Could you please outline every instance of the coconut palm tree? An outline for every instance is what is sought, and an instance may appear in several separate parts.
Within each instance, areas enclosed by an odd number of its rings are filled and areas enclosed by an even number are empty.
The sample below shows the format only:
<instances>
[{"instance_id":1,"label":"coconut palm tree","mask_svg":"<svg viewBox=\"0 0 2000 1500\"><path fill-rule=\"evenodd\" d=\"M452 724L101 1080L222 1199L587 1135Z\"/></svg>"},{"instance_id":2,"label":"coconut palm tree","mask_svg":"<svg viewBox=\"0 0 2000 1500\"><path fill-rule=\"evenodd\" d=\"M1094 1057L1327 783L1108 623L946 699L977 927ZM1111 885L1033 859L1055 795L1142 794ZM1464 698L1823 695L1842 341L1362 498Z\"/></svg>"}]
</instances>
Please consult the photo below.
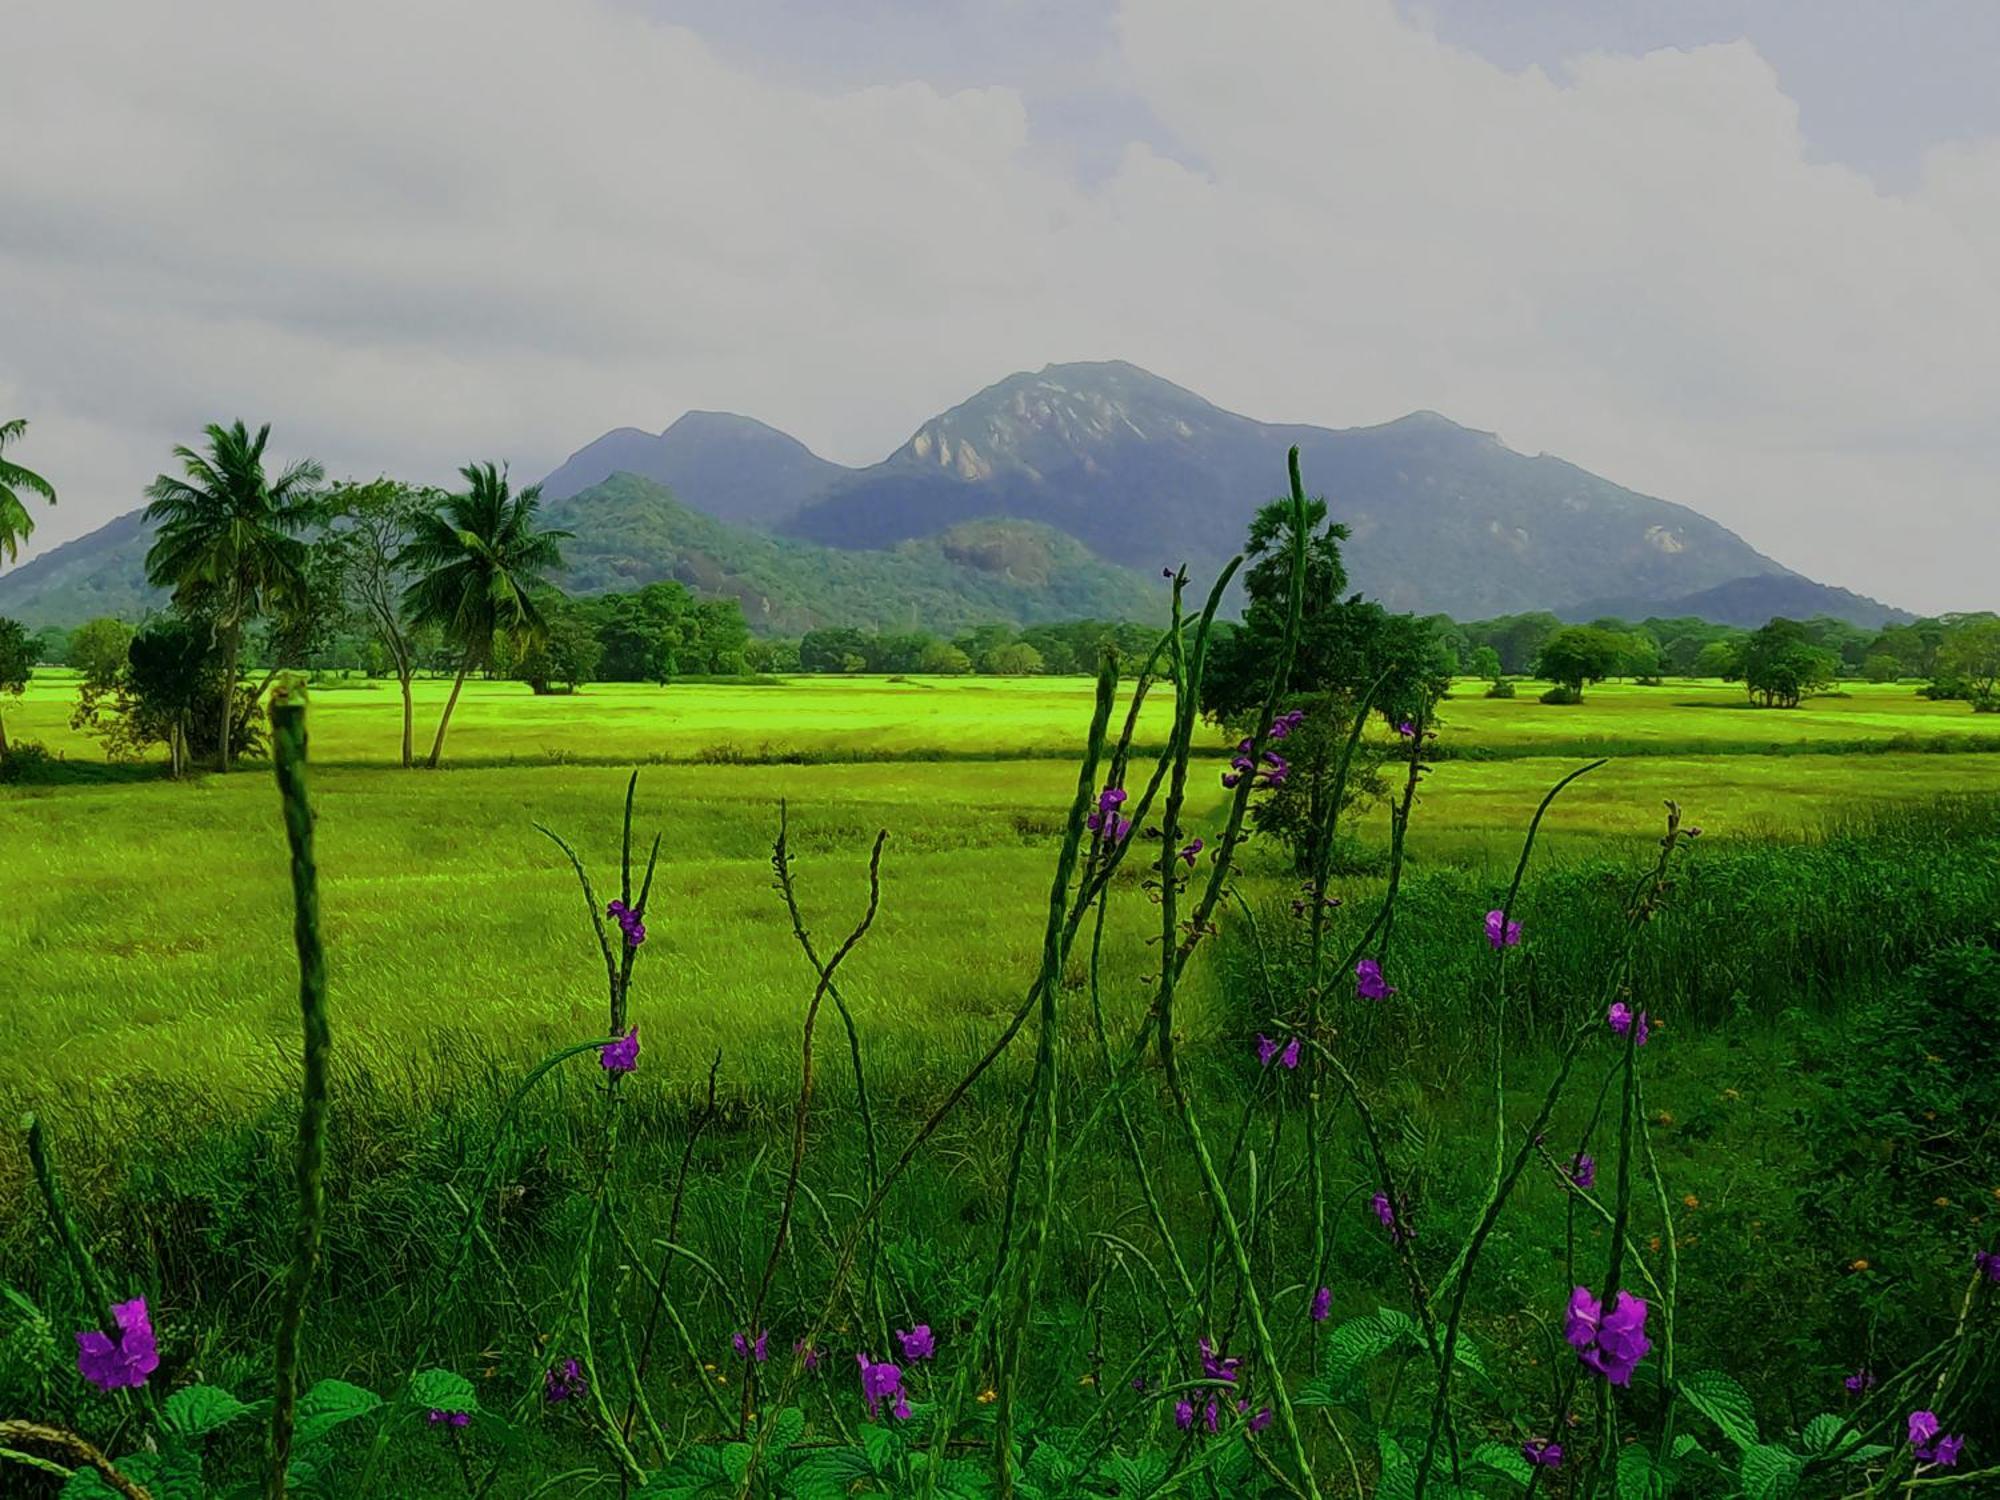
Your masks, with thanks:
<instances>
[{"instance_id":1,"label":"coconut palm tree","mask_svg":"<svg viewBox=\"0 0 2000 1500\"><path fill-rule=\"evenodd\" d=\"M39 495L53 505L56 501L56 494L49 482L36 472L4 460L4 448L11 442L19 441L25 434L28 423L17 418L0 424L0 557L11 563L18 555L19 546L34 529L34 521L19 496L21 491Z\"/></svg>"},{"instance_id":2,"label":"coconut palm tree","mask_svg":"<svg viewBox=\"0 0 2000 1500\"><path fill-rule=\"evenodd\" d=\"M459 653L458 672L440 720L427 766L438 767L448 725L468 673L490 664L496 639L504 637L519 648L546 639L547 623L533 596L551 587L543 574L563 565L559 544L570 532L538 528L540 485L511 494L505 469L490 463L462 467L467 492L447 496L436 510L419 516L401 561L419 573L403 598L414 625L439 627Z\"/></svg>"},{"instance_id":3,"label":"coconut palm tree","mask_svg":"<svg viewBox=\"0 0 2000 1500\"><path fill-rule=\"evenodd\" d=\"M144 565L151 584L173 589L175 606L211 622L225 655L218 758L219 770L228 771L242 633L245 623L302 586L305 546L296 536L315 520L323 468L309 459L296 462L272 480L265 472L264 455L270 429L267 423L253 437L240 420L227 429L212 423L206 429L208 453L175 447L185 478L160 475L147 489L146 519L158 528Z\"/></svg>"}]
</instances>

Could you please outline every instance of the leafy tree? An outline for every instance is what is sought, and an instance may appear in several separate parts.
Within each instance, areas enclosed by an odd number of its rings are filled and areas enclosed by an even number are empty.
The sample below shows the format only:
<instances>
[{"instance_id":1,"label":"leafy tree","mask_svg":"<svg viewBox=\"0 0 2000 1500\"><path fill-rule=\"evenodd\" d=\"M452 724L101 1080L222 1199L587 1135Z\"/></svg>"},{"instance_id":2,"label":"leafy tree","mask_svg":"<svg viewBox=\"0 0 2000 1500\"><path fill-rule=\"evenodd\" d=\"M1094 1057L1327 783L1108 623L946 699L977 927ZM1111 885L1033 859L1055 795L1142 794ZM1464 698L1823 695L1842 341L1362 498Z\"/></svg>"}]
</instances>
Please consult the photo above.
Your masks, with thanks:
<instances>
[{"instance_id":1,"label":"leafy tree","mask_svg":"<svg viewBox=\"0 0 2000 1500\"><path fill-rule=\"evenodd\" d=\"M19 698L24 692L38 654L35 640L20 622L0 616L0 695L10 695ZM0 757L5 757L8 751L4 712L0 712Z\"/></svg>"},{"instance_id":2,"label":"leafy tree","mask_svg":"<svg viewBox=\"0 0 2000 1500\"><path fill-rule=\"evenodd\" d=\"M112 759L136 757L156 742L167 747L171 774L178 778L193 759L214 749L208 737L224 722L222 656L212 623L198 618L170 616L151 621L132 638L126 662L111 679L84 682L70 725L100 738ZM263 748L255 693L239 687L227 715L234 755L255 754Z\"/></svg>"},{"instance_id":3,"label":"leafy tree","mask_svg":"<svg viewBox=\"0 0 2000 1500\"><path fill-rule=\"evenodd\" d=\"M799 647L799 668L806 672L843 672L862 669L866 664L869 639L860 631L847 626L808 631L801 640ZM849 667L849 660L860 662L861 666Z\"/></svg>"},{"instance_id":4,"label":"leafy tree","mask_svg":"<svg viewBox=\"0 0 2000 1500\"><path fill-rule=\"evenodd\" d=\"M412 683L419 664L419 652L404 600L415 576L404 559L423 515L435 509L442 496L383 477L372 481L339 485L328 495L326 508L331 526L325 543L335 560L345 612L364 626L377 650L381 669L395 673L402 699L401 765L407 769L414 764L414 716Z\"/></svg>"},{"instance_id":5,"label":"leafy tree","mask_svg":"<svg viewBox=\"0 0 2000 1500\"><path fill-rule=\"evenodd\" d=\"M919 672L929 675L963 675L972 671L972 662L965 652L948 642L937 640L932 642L924 649L916 668Z\"/></svg>"},{"instance_id":6,"label":"leafy tree","mask_svg":"<svg viewBox=\"0 0 2000 1500\"><path fill-rule=\"evenodd\" d=\"M1580 702L1585 684L1601 681L1615 672L1627 648L1624 639L1596 626L1570 626L1557 631L1544 642L1535 660L1534 675L1556 684L1566 701Z\"/></svg>"},{"instance_id":7,"label":"leafy tree","mask_svg":"<svg viewBox=\"0 0 2000 1500\"><path fill-rule=\"evenodd\" d=\"M240 420L227 429L215 423L207 426L208 454L176 446L184 478L159 475L147 490L146 519L158 528L145 562L149 582L172 589L177 609L211 621L223 652L216 738L219 770L228 771L232 736L229 729L245 624L279 599L302 588L305 547L296 537L317 517L316 491L324 475L317 462L299 460L273 480L265 473L264 454L270 429L266 423L253 438Z\"/></svg>"},{"instance_id":8,"label":"leafy tree","mask_svg":"<svg viewBox=\"0 0 2000 1500\"><path fill-rule=\"evenodd\" d=\"M1800 622L1776 618L1750 635L1743 648L1742 676L1749 695L1766 706L1795 707L1809 694L1831 683L1837 674L1840 659L1832 651L1813 642L1807 626Z\"/></svg>"},{"instance_id":9,"label":"leafy tree","mask_svg":"<svg viewBox=\"0 0 2000 1500\"><path fill-rule=\"evenodd\" d=\"M1873 651L1864 660L1862 666L1863 674L1870 683L1885 684L1896 682L1902 676L1903 664L1896 656L1886 651Z\"/></svg>"},{"instance_id":10,"label":"leafy tree","mask_svg":"<svg viewBox=\"0 0 2000 1500\"><path fill-rule=\"evenodd\" d=\"M66 661L68 665L82 674L87 685L109 687L127 664L129 648L135 634L134 628L122 619L107 616L91 619L71 634Z\"/></svg>"},{"instance_id":11,"label":"leafy tree","mask_svg":"<svg viewBox=\"0 0 2000 1500\"><path fill-rule=\"evenodd\" d=\"M1693 675L1703 678L1716 678L1726 681L1734 681L1741 676L1742 643L1738 638L1710 641L1699 650L1693 665Z\"/></svg>"},{"instance_id":12,"label":"leafy tree","mask_svg":"<svg viewBox=\"0 0 2000 1500\"><path fill-rule=\"evenodd\" d=\"M35 638L38 662L44 664L58 664L67 662L71 632L63 627L52 625L45 625L35 632Z\"/></svg>"},{"instance_id":13,"label":"leafy tree","mask_svg":"<svg viewBox=\"0 0 2000 1500\"><path fill-rule=\"evenodd\" d=\"M763 673L785 673L799 670L799 643L791 640L753 639L746 648L746 663L752 671Z\"/></svg>"},{"instance_id":14,"label":"leafy tree","mask_svg":"<svg viewBox=\"0 0 2000 1500\"><path fill-rule=\"evenodd\" d=\"M1938 654L1938 671L1963 683L1968 690L1968 696L1976 703L1993 701L2000 678L2000 617L1988 616L1967 620L1955 625L1946 637Z\"/></svg>"},{"instance_id":15,"label":"leafy tree","mask_svg":"<svg viewBox=\"0 0 2000 1500\"><path fill-rule=\"evenodd\" d=\"M1464 627L1468 639L1476 643L1490 644L1499 652L1505 671L1516 674L1529 672L1544 643L1563 627L1557 616L1544 611L1507 616L1470 624Z\"/></svg>"},{"instance_id":16,"label":"leafy tree","mask_svg":"<svg viewBox=\"0 0 2000 1500\"><path fill-rule=\"evenodd\" d=\"M1506 675L1497 649L1489 644L1482 644L1472 650L1469 668L1470 674L1489 682L1498 682Z\"/></svg>"},{"instance_id":17,"label":"leafy tree","mask_svg":"<svg viewBox=\"0 0 2000 1500\"><path fill-rule=\"evenodd\" d=\"M1039 651L1024 641L1014 641L995 647L979 662L980 671L989 675L1012 676L1039 675L1045 670L1045 663Z\"/></svg>"},{"instance_id":18,"label":"leafy tree","mask_svg":"<svg viewBox=\"0 0 2000 1500\"><path fill-rule=\"evenodd\" d=\"M585 612L556 598L544 606L546 629L542 636L528 640L513 658L511 676L528 683L535 694L543 695L559 690L572 691L593 680L603 649L596 630Z\"/></svg>"},{"instance_id":19,"label":"leafy tree","mask_svg":"<svg viewBox=\"0 0 2000 1500\"><path fill-rule=\"evenodd\" d=\"M56 493L48 481L33 471L5 459L4 451L8 444L19 440L25 435L28 424L22 418L0 423L0 557L10 562L17 558L19 546L33 532L34 520L20 497L23 491L40 496L52 505L57 501Z\"/></svg>"},{"instance_id":20,"label":"leafy tree","mask_svg":"<svg viewBox=\"0 0 2000 1500\"><path fill-rule=\"evenodd\" d=\"M554 590L543 575L563 565L560 544L570 533L539 527L540 486L512 492L504 469L490 462L461 468L468 490L447 496L437 508L416 517L415 535L400 559L417 574L403 596L405 607L414 622L436 626L457 656L456 673L427 763L432 770L438 766L450 719L469 671L490 665L496 640L503 636L518 650L546 635L546 622L535 596Z\"/></svg>"},{"instance_id":21,"label":"leafy tree","mask_svg":"<svg viewBox=\"0 0 2000 1500\"><path fill-rule=\"evenodd\" d=\"M739 599L728 597L699 600L692 611L690 649L699 665L694 669L713 675L739 675L747 671L750 636Z\"/></svg>"}]
</instances>

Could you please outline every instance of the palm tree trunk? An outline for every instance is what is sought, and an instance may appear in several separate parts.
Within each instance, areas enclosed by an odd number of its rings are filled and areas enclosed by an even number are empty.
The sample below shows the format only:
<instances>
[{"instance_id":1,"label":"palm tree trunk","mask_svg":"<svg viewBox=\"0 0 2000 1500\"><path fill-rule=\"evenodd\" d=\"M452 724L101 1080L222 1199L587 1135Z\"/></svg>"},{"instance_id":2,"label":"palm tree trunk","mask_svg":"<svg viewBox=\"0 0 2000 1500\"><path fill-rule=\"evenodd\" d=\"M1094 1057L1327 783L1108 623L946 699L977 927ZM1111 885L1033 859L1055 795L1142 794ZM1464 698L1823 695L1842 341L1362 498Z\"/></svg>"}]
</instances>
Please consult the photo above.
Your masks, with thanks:
<instances>
[{"instance_id":1,"label":"palm tree trunk","mask_svg":"<svg viewBox=\"0 0 2000 1500\"><path fill-rule=\"evenodd\" d=\"M427 763L428 769L436 769L439 765L447 728L464 682L473 663L473 654L469 649L462 659L446 704L442 712L434 744Z\"/></svg>"},{"instance_id":2,"label":"palm tree trunk","mask_svg":"<svg viewBox=\"0 0 2000 1500\"><path fill-rule=\"evenodd\" d=\"M0 759L4 759L8 752L8 746L3 713L0 713Z\"/></svg>"},{"instance_id":3,"label":"palm tree trunk","mask_svg":"<svg viewBox=\"0 0 2000 1500\"><path fill-rule=\"evenodd\" d=\"M407 666L399 666L399 677L403 706L403 717L401 755L402 768L407 769L413 766L413 704L411 672Z\"/></svg>"},{"instance_id":4,"label":"palm tree trunk","mask_svg":"<svg viewBox=\"0 0 2000 1500\"><path fill-rule=\"evenodd\" d=\"M220 717L220 743L218 759L219 771L226 774L230 768L230 742L233 725L234 695L236 681L241 627L239 623L229 629L225 654L222 702Z\"/></svg>"}]
</instances>

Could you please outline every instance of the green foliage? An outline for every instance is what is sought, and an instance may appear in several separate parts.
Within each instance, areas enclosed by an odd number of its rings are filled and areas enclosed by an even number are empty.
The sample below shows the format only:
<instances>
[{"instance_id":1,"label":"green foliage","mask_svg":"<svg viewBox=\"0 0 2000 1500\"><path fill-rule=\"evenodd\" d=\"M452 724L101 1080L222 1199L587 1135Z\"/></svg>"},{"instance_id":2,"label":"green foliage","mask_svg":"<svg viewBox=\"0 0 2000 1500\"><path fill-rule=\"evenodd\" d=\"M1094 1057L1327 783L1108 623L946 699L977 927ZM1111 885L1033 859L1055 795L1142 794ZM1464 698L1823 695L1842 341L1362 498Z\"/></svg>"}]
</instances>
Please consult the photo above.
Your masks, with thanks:
<instances>
[{"instance_id":1,"label":"green foliage","mask_svg":"<svg viewBox=\"0 0 2000 1500\"><path fill-rule=\"evenodd\" d=\"M1744 645L1741 676L1751 697L1767 706L1794 708L1809 695L1829 685L1838 673L1838 659L1832 652L1813 643L1805 625L1795 621L1774 620L1751 635Z\"/></svg>"},{"instance_id":2,"label":"green foliage","mask_svg":"<svg viewBox=\"0 0 2000 1500\"><path fill-rule=\"evenodd\" d=\"M1596 626L1567 626L1546 638L1535 658L1534 675L1553 682L1569 696L1562 698L1545 697L1543 702L1581 702L1586 683L1597 682L1615 674L1632 648L1626 638Z\"/></svg>"},{"instance_id":3,"label":"green foliage","mask_svg":"<svg viewBox=\"0 0 2000 1500\"><path fill-rule=\"evenodd\" d=\"M21 496L24 491L54 504L57 498L53 487L40 474L4 458L6 446L24 437L29 424L21 418L0 422L0 560L11 562L17 558L19 546L34 530L33 518Z\"/></svg>"},{"instance_id":4,"label":"green foliage","mask_svg":"<svg viewBox=\"0 0 2000 1500\"><path fill-rule=\"evenodd\" d=\"M123 620L111 617L98 617L80 626L70 635L66 663L82 673L86 685L99 688L110 687L125 666L135 629Z\"/></svg>"}]
</instances>

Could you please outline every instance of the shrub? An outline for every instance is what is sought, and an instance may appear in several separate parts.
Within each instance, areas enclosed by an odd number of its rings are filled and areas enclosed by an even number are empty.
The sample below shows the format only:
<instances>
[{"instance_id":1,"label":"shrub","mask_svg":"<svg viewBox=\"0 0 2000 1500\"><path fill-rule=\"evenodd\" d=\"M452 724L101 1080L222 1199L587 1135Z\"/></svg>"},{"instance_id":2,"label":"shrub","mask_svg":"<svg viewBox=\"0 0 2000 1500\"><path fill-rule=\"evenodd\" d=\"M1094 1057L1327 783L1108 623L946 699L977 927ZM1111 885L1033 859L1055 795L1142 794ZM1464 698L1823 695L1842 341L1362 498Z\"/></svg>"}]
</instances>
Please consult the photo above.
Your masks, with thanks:
<instances>
[{"instance_id":1,"label":"shrub","mask_svg":"<svg viewBox=\"0 0 2000 1500\"><path fill-rule=\"evenodd\" d=\"M1513 680L1502 677L1492 681L1484 695L1487 699L1512 699L1516 697L1516 688Z\"/></svg>"},{"instance_id":2,"label":"shrub","mask_svg":"<svg viewBox=\"0 0 2000 1500\"><path fill-rule=\"evenodd\" d=\"M1580 690L1564 685L1558 684L1542 694L1539 701L1546 704L1569 706L1580 704L1582 700L1582 695Z\"/></svg>"},{"instance_id":3,"label":"shrub","mask_svg":"<svg viewBox=\"0 0 2000 1500\"><path fill-rule=\"evenodd\" d=\"M10 744L5 752L0 752L0 784L37 784L54 780L62 758L53 754L40 742L22 741Z\"/></svg>"}]
</instances>

